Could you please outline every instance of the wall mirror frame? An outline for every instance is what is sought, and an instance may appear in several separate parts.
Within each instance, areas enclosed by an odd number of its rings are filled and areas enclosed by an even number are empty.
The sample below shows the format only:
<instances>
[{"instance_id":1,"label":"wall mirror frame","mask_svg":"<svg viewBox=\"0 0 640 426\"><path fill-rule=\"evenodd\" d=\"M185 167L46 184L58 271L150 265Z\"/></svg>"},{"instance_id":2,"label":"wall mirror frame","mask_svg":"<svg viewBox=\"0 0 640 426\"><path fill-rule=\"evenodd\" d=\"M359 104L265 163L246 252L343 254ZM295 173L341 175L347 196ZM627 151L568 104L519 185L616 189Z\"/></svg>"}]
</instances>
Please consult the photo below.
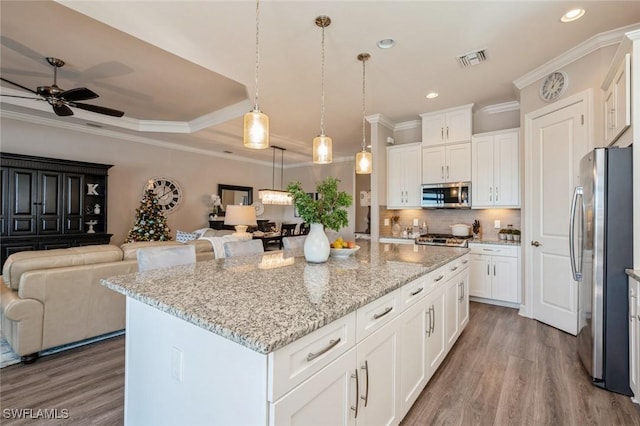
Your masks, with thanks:
<instances>
[{"instance_id":1,"label":"wall mirror frame","mask_svg":"<svg viewBox=\"0 0 640 426\"><path fill-rule=\"evenodd\" d=\"M226 206L236 204L251 205L253 202L253 189L252 187L224 184L218 184L218 195L220 196L222 205L222 210L226 212Z\"/></svg>"}]
</instances>

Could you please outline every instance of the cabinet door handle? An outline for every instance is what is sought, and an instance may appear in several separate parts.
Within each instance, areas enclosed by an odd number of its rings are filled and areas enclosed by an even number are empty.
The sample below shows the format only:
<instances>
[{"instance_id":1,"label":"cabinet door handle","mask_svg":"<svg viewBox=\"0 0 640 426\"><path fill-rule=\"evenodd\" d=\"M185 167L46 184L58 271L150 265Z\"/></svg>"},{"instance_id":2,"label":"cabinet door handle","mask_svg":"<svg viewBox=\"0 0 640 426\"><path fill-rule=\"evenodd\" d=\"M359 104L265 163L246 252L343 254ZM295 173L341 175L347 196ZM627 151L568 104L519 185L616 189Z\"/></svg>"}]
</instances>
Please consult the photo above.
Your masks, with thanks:
<instances>
[{"instance_id":1,"label":"cabinet door handle","mask_svg":"<svg viewBox=\"0 0 640 426\"><path fill-rule=\"evenodd\" d=\"M356 382L356 402L355 406L351 406L351 410L356 412L354 418L357 418L358 414L359 396L359 385L358 370L356 367L355 372L355 374L351 374L351 378L355 378Z\"/></svg>"},{"instance_id":2,"label":"cabinet door handle","mask_svg":"<svg viewBox=\"0 0 640 426\"><path fill-rule=\"evenodd\" d=\"M429 307L425 314L425 320L427 314L429 317L429 322L426 331L427 336L430 337L431 333L431 325L432 321L431 314L431 307Z\"/></svg>"},{"instance_id":3,"label":"cabinet door handle","mask_svg":"<svg viewBox=\"0 0 640 426\"><path fill-rule=\"evenodd\" d=\"M438 278L434 279L434 283L435 282L441 281L444 277L444 275L440 275Z\"/></svg>"},{"instance_id":4,"label":"cabinet door handle","mask_svg":"<svg viewBox=\"0 0 640 426\"><path fill-rule=\"evenodd\" d=\"M499 190L497 186L495 188L495 200L496 202L499 201Z\"/></svg>"},{"instance_id":5,"label":"cabinet door handle","mask_svg":"<svg viewBox=\"0 0 640 426\"><path fill-rule=\"evenodd\" d=\"M462 286L461 288L462 283L463 282L459 283L458 282L458 287L460 296L458 298L459 303L461 303L463 299L462 290Z\"/></svg>"},{"instance_id":6,"label":"cabinet door handle","mask_svg":"<svg viewBox=\"0 0 640 426\"><path fill-rule=\"evenodd\" d=\"M493 275L496 276L496 266L494 263L493 270Z\"/></svg>"},{"instance_id":7,"label":"cabinet door handle","mask_svg":"<svg viewBox=\"0 0 640 426\"><path fill-rule=\"evenodd\" d=\"M635 313L633 312L636 305L636 303L631 300L632 299L636 299L636 296L630 296L630 300L629 299L630 307L629 305L630 317L630 321L631 323L634 319Z\"/></svg>"},{"instance_id":8,"label":"cabinet door handle","mask_svg":"<svg viewBox=\"0 0 640 426\"><path fill-rule=\"evenodd\" d=\"M338 344L341 340L341 338L339 338L335 340L332 339L327 346L316 353L314 353L310 352L307 357L307 361L311 361L330 350Z\"/></svg>"},{"instance_id":9,"label":"cabinet door handle","mask_svg":"<svg viewBox=\"0 0 640 426\"><path fill-rule=\"evenodd\" d=\"M493 201L493 189L491 186L489 189L489 200L490 202Z\"/></svg>"},{"instance_id":10,"label":"cabinet door handle","mask_svg":"<svg viewBox=\"0 0 640 426\"><path fill-rule=\"evenodd\" d=\"M433 314L432 320L430 326L431 324L431 332L432 334L435 330L435 308L433 304L430 308L432 310Z\"/></svg>"},{"instance_id":11,"label":"cabinet door handle","mask_svg":"<svg viewBox=\"0 0 640 426\"><path fill-rule=\"evenodd\" d=\"M424 288L422 287L420 288L415 291L410 293L411 296L414 296L418 294L423 291Z\"/></svg>"},{"instance_id":12,"label":"cabinet door handle","mask_svg":"<svg viewBox=\"0 0 640 426\"><path fill-rule=\"evenodd\" d=\"M490 275L490 266L491 265L487 264L487 275Z\"/></svg>"},{"instance_id":13,"label":"cabinet door handle","mask_svg":"<svg viewBox=\"0 0 640 426\"><path fill-rule=\"evenodd\" d=\"M446 130L447 140L449 137L449 128L447 125Z\"/></svg>"},{"instance_id":14,"label":"cabinet door handle","mask_svg":"<svg viewBox=\"0 0 640 426\"><path fill-rule=\"evenodd\" d=\"M447 178L449 178L449 167L447 164L446 169L447 173L446 174Z\"/></svg>"},{"instance_id":15,"label":"cabinet door handle","mask_svg":"<svg viewBox=\"0 0 640 426\"><path fill-rule=\"evenodd\" d=\"M444 129L445 128L441 127L441 139L444 140Z\"/></svg>"},{"instance_id":16,"label":"cabinet door handle","mask_svg":"<svg viewBox=\"0 0 640 426\"><path fill-rule=\"evenodd\" d=\"M366 378L365 385L365 395L360 397L360 398L364 400L364 406L367 407L368 400L369 386L368 361L367 363L366 359L365 362L363 366L361 366L361 369L365 370L365 380Z\"/></svg>"},{"instance_id":17,"label":"cabinet door handle","mask_svg":"<svg viewBox=\"0 0 640 426\"><path fill-rule=\"evenodd\" d=\"M373 317L376 320L390 313L393 309L393 307L387 307L382 313L378 314L374 314Z\"/></svg>"},{"instance_id":18,"label":"cabinet door handle","mask_svg":"<svg viewBox=\"0 0 640 426\"><path fill-rule=\"evenodd\" d=\"M444 166L441 166L441 178L444 179Z\"/></svg>"}]
</instances>

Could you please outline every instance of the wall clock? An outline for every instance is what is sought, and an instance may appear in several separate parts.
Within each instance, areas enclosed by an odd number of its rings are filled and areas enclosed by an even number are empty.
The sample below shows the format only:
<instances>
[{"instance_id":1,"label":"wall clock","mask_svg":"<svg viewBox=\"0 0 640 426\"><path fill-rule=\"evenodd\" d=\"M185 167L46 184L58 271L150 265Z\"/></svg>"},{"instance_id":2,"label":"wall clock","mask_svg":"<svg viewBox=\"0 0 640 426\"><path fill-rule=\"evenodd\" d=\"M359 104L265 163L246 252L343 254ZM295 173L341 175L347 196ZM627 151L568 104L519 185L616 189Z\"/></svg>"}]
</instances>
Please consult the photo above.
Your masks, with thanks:
<instances>
[{"instance_id":1,"label":"wall clock","mask_svg":"<svg viewBox=\"0 0 640 426\"><path fill-rule=\"evenodd\" d=\"M568 77L566 73L562 71L555 71L547 76L542 82L540 88L540 96L543 100L547 102L551 102L556 100L563 94L567 87L568 83Z\"/></svg>"},{"instance_id":2,"label":"wall clock","mask_svg":"<svg viewBox=\"0 0 640 426\"><path fill-rule=\"evenodd\" d=\"M150 179L155 194L159 205L165 213L172 213L180 204L182 200L182 190L178 182L171 178L165 177L155 177ZM146 192L147 187L147 183L143 191Z\"/></svg>"}]
</instances>

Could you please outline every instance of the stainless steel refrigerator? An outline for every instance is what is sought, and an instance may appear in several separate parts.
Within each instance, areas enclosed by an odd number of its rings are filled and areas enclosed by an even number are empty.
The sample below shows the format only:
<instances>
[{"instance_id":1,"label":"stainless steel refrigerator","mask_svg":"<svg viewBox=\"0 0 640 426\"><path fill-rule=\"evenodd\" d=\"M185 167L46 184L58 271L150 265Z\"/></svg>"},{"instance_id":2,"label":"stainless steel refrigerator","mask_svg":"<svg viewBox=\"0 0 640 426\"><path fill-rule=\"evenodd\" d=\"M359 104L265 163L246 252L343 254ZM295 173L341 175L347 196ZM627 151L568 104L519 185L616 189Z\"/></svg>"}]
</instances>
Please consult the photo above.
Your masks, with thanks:
<instances>
[{"instance_id":1,"label":"stainless steel refrigerator","mask_svg":"<svg viewBox=\"0 0 640 426\"><path fill-rule=\"evenodd\" d=\"M581 360L596 386L627 395L631 395L629 380L627 275L624 268L630 268L633 262L632 255L632 200L633 196L632 177L632 148L597 148L580 160L580 186L575 188L571 210L570 239L570 252L572 272L578 284L578 352Z\"/></svg>"}]
</instances>

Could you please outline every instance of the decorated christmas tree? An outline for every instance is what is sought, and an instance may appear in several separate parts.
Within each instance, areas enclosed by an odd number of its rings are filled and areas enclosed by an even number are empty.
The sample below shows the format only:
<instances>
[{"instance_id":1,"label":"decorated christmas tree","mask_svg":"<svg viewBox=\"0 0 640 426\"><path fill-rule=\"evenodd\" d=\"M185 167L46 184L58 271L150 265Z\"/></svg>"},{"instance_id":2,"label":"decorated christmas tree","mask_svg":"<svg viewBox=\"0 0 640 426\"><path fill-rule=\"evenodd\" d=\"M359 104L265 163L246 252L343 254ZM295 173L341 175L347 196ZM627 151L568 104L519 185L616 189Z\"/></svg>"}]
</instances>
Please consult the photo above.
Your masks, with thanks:
<instances>
[{"instance_id":1,"label":"decorated christmas tree","mask_svg":"<svg viewBox=\"0 0 640 426\"><path fill-rule=\"evenodd\" d=\"M152 184L150 183L146 190L139 207L136 211L135 219L133 227L129 231L125 242L146 241L164 241L171 240L169 227L166 222L166 218L162 209L159 204Z\"/></svg>"}]
</instances>

